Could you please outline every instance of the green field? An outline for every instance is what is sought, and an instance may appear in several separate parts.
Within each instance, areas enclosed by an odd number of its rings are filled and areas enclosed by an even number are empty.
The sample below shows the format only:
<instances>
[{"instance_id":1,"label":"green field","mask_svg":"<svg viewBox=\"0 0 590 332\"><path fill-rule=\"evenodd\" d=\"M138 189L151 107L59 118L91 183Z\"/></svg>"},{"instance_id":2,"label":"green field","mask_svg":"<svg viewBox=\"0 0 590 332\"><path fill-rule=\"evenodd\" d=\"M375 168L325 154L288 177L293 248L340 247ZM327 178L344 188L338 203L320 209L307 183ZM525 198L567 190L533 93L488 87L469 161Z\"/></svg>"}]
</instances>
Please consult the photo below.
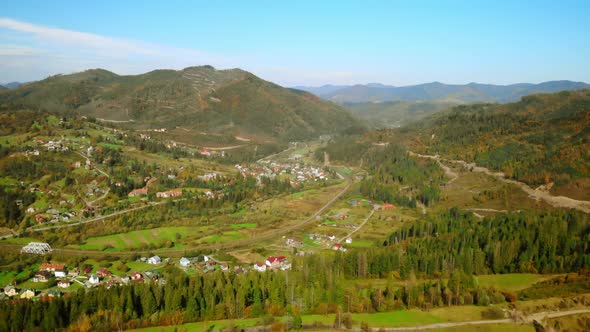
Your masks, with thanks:
<instances>
[{"instance_id":1,"label":"green field","mask_svg":"<svg viewBox=\"0 0 590 332\"><path fill-rule=\"evenodd\" d=\"M507 274L485 275L477 276L477 279L480 285L486 287L494 287L501 290L516 291L524 289L540 281L543 281L554 276L549 275L531 274L518 274Z\"/></svg>"},{"instance_id":2,"label":"green field","mask_svg":"<svg viewBox=\"0 0 590 332\"><path fill-rule=\"evenodd\" d=\"M359 326L360 322L368 322L369 326L373 327L396 326L410 326L439 323L444 321L428 313L417 310L406 310L400 311L370 314L352 314L354 326ZM153 332L168 331L175 331L180 327L187 331L203 331L210 330L212 326L215 330L219 330L234 324L240 327L247 327L256 326L260 319L255 318L250 319L234 320L223 320L207 322L190 323L176 326L156 327L133 330L129 331ZM302 315L302 320L304 325L312 325L317 322L323 325L332 326L335 318L334 314L326 315ZM284 321L286 317L277 317L276 320L280 321Z\"/></svg>"},{"instance_id":3,"label":"green field","mask_svg":"<svg viewBox=\"0 0 590 332\"><path fill-rule=\"evenodd\" d=\"M208 243L218 243L241 239L245 235L237 231L228 231L220 234L216 234L207 236L201 239L201 242Z\"/></svg>"},{"instance_id":4,"label":"green field","mask_svg":"<svg viewBox=\"0 0 590 332\"><path fill-rule=\"evenodd\" d=\"M86 250L104 250L110 247L116 250L123 250L140 247L143 245L152 245L159 246L167 241L176 242L188 236L197 235L203 231L208 227L196 227L174 226L163 227L117 234L97 237L92 237L87 239L85 244L80 245L75 247Z\"/></svg>"},{"instance_id":5,"label":"green field","mask_svg":"<svg viewBox=\"0 0 590 332\"><path fill-rule=\"evenodd\" d=\"M355 239L352 243L348 244L346 244L346 246L359 248L364 247L373 247L375 244L375 242L370 240L359 239Z\"/></svg>"},{"instance_id":6,"label":"green field","mask_svg":"<svg viewBox=\"0 0 590 332\"><path fill-rule=\"evenodd\" d=\"M189 323L181 325L173 326L162 326L139 329L131 330L127 331L146 332L167 332L178 331L179 327L186 331L217 331L222 330L227 327L234 325L240 327L240 328L256 326L259 319L257 318L250 318L252 319L229 320L222 320L207 322L203 322Z\"/></svg>"},{"instance_id":7,"label":"green field","mask_svg":"<svg viewBox=\"0 0 590 332\"><path fill-rule=\"evenodd\" d=\"M487 324L485 325L475 325L459 326L450 328L436 329L429 331L450 332L469 332L473 331L484 332L521 332L534 332L535 328L531 325L513 324Z\"/></svg>"},{"instance_id":8,"label":"green field","mask_svg":"<svg viewBox=\"0 0 590 332\"><path fill-rule=\"evenodd\" d=\"M257 226L257 224L255 223L242 223L240 224L233 224L230 226L234 229L243 229L256 228Z\"/></svg>"},{"instance_id":9,"label":"green field","mask_svg":"<svg viewBox=\"0 0 590 332\"><path fill-rule=\"evenodd\" d=\"M2 241L10 243L22 244L23 246L31 242L43 242L41 240L29 237L17 237L15 238L10 238L3 240Z\"/></svg>"}]
</instances>

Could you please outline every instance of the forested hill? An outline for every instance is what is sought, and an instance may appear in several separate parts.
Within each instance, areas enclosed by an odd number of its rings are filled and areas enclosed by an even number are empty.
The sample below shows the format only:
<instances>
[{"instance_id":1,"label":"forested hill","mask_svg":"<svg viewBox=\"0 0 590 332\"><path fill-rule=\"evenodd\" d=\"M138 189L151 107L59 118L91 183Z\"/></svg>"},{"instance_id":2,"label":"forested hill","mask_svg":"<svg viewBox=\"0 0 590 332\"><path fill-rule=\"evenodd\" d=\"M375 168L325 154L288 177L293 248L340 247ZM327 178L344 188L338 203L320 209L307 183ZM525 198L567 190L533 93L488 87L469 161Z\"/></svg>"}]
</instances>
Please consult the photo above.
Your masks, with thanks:
<instances>
[{"instance_id":1,"label":"forested hill","mask_svg":"<svg viewBox=\"0 0 590 332\"><path fill-rule=\"evenodd\" d=\"M357 123L354 117L344 109L332 103L324 101L311 94L297 90L287 89L261 79L240 69L218 70L210 66L188 67L180 71L158 70L136 76L121 76L102 69L95 69L70 75L58 75L13 89L0 91L0 107L5 110L25 108L52 111L74 111L80 114L114 122L123 126L143 129L181 126L186 129L217 134L240 135L262 140L298 140L341 131Z\"/></svg>"},{"instance_id":2,"label":"forested hill","mask_svg":"<svg viewBox=\"0 0 590 332\"><path fill-rule=\"evenodd\" d=\"M547 184L553 182L558 186L566 186L577 181L587 181L590 176L590 90L566 91L553 94L540 94L523 97L519 102L507 104L483 104L458 106L448 111L432 115L419 124L414 125L406 130L406 137L411 137L413 149L430 154L439 154L447 158L460 159L503 172L509 177L533 184Z\"/></svg>"}]
</instances>

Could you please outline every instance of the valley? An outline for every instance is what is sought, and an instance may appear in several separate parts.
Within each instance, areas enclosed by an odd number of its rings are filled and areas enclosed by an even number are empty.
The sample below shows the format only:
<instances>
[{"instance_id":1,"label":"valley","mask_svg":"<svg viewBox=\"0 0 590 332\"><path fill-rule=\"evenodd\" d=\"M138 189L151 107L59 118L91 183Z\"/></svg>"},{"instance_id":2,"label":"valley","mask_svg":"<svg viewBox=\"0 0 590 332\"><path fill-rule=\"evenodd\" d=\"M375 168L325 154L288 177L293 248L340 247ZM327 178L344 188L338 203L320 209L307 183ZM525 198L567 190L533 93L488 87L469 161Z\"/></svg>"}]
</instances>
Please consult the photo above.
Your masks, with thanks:
<instances>
[{"instance_id":1,"label":"valley","mask_svg":"<svg viewBox=\"0 0 590 332\"><path fill-rule=\"evenodd\" d=\"M368 326L390 330L438 330L477 327L532 329L533 321L551 322L571 315L585 317L589 295L585 238L590 202L552 193L552 185L536 186L474 161L457 159L453 153L429 154L434 149L415 139L430 135L430 128L412 127L323 136L301 142L280 143L269 150L263 143L237 135L228 140L222 135L199 132L213 141L181 142L175 134L194 132L188 128L124 129L117 123L72 115L28 111L26 118L3 112L2 160L2 192L15 203L4 207L0 282L22 291L32 289L33 299L68 298L92 294L124 296L119 290L155 294L159 290L183 294L180 299L160 301L158 324L175 329L204 330L214 328L297 325L307 330L322 327L357 329ZM186 280L221 283L234 294L199 300L203 307L191 318L174 318L177 313L189 310L190 287L199 287L196 297L207 295L206 284L187 286ZM255 286L236 286L243 282L280 284L281 291L260 296ZM29 243L49 243L52 251L42 256L20 253ZM152 325L138 316L125 318L129 329ZM548 237L557 229L565 229L576 237ZM41 268L48 262L56 265L67 277ZM523 234L522 223L545 240ZM129 310L149 310L143 302ZM557 256L548 256L540 240ZM179 301L175 310L167 308L171 301ZM239 300L243 304L228 305L228 299ZM109 320L96 312L92 319ZM426 121L440 121L434 113ZM544 282L553 286L538 290Z\"/></svg>"}]
</instances>

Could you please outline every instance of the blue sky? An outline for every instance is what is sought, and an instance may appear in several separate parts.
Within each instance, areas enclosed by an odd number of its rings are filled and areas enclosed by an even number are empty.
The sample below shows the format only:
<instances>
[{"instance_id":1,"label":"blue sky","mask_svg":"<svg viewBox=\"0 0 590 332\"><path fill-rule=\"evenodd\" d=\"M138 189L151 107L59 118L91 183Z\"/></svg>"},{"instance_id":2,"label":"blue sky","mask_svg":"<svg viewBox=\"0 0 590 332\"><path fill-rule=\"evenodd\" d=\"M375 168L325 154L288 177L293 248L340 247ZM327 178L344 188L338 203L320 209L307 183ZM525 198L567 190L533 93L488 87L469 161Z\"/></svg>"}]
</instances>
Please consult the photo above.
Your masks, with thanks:
<instances>
[{"instance_id":1,"label":"blue sky","mask_svg":"<svg viewBox=\"0 0 590 332\"><path fill-rule=\"evenodd\" d=\"M105 68L120 74L136 74L159 68L178 69L193 65L210 64L219 68L239 67L285 86L380 82L399 86L436 81L461 84L472 82L504 84L565 79L590 83L590 1L260 1L13 1L2 3L0 14L0 82L37 80L56 73L69 73L95 67Z\"/></svg>"}]
</instances>

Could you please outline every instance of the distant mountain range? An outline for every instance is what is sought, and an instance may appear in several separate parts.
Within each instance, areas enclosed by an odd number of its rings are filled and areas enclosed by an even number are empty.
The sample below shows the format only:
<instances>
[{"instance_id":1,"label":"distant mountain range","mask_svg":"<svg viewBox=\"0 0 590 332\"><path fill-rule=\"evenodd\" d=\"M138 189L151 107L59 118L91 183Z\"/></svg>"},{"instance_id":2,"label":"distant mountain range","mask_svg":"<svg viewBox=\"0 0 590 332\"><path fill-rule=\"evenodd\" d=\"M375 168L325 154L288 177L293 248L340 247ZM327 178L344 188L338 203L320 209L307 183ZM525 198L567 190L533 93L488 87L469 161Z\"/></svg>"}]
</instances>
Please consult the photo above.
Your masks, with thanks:
<instances>
[{"instance_id":1,"label":"distant mountain range","mask_svg":"<svg viewBox=\"0 0 590 332\"><path fill-rule=\"evenodd\" d=\"M458 104L482 102L512 102L517 101L523 96L538 93L551 93L566 90L590 89L590 85L582 82L562 81L550 81L538 84L523 83L508 85L497 85L473 83L462 85L454 85L437 82L410 86L398 87L374 83L363 85L344 86L326 85L319 87L311 87L299 86L294 88L313 93L324 99L342 104L347 103L373 103L397 101L412 102L442 102Z\"/></svg>"},{"instance_id":2,"label":"distant mountain range","mask_svg":"<svg viewBox=\"0 0 590 332\"><path fill-rule=\"evenodd\" d=\"M26 83L18 82L11 82L9 83L8 83L0 85L0 87L3 87L8 89L12 89L20 86Z\"/></svg>"},{"instance_id":3,"label":"distant mountain range","mask_svg":"<svg viewBox=\"0 0 590 332\"><path fill-rule=\"evenodd\" d=\"M0 110L37 109L59 112L74 112L134 129L173 128L182 128L180 137L185 138L190 135L204 135L210 137L222 137L229 143L234 137L247 138L258 142L301 140L342 131L359 123L347 110L336 104L325 101L307 92L285 88L261 79L250 73L239 69L217 70L211 66L188 67L182 70L156 70L145 74L124 76L101 69L94 69L69 75L56 75L40 81L29 83L13 89L0 91Z\"/></svg>"}]
</instances>

